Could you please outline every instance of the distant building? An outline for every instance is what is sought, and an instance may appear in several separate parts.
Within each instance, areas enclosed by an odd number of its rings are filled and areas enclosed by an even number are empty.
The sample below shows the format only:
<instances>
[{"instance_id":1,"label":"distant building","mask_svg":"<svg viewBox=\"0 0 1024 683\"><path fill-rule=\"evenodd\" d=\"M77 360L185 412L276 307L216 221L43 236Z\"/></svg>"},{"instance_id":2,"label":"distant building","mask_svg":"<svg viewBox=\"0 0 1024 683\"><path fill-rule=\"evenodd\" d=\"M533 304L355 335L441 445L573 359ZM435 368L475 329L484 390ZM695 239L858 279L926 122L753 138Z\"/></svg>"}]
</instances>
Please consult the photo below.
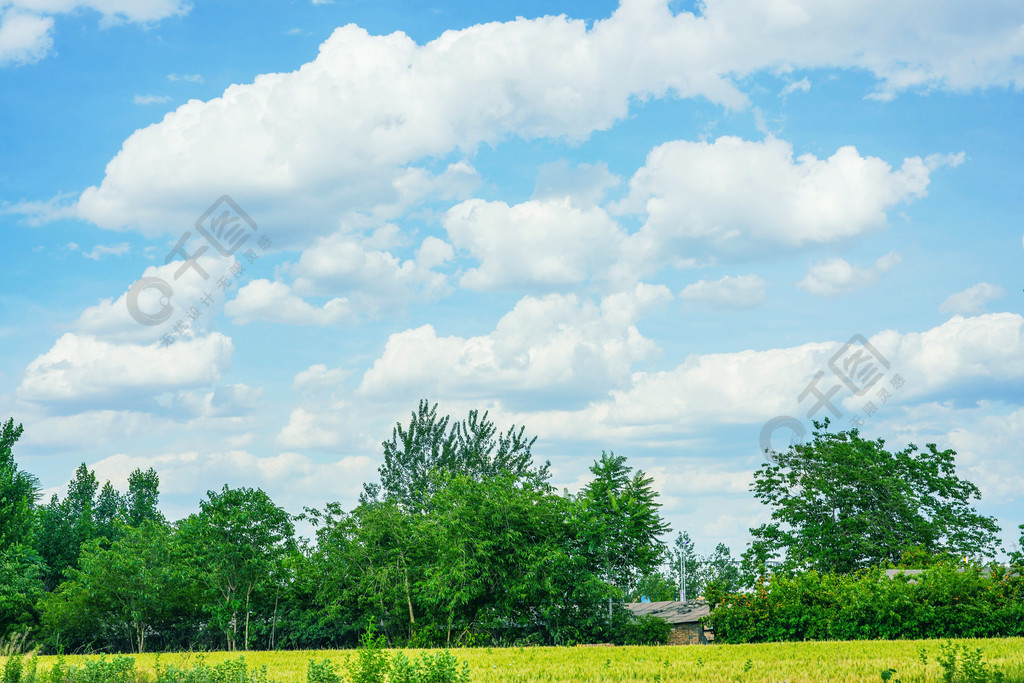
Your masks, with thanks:
<instances>
[{"instance_id":1,"label":"distant building","mask_svg":"<svg viewBox=\"0 0 1024 683\"><path fill-rule=\"evenodd\" d=\"M710 613L710 609L707 603L702 600L693 600L688 602L672 601L664 601L641 603L628 603L624 606L636 617L651 615L661 618L668 622L672 627L668 643L672 645L707 644L715 639L713 631L700 623L700 619Z\"/></svg>"}]
</instances>

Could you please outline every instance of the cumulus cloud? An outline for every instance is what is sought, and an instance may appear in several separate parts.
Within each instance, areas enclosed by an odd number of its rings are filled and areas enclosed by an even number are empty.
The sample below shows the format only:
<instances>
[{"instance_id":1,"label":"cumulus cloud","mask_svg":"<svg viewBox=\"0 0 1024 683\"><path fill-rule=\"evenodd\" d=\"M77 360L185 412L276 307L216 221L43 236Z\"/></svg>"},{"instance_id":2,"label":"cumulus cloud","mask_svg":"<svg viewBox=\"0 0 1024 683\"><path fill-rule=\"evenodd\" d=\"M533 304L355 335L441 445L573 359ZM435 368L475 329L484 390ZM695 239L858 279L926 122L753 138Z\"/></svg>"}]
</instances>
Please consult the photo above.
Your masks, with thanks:
<instances>
[{"instance_id":1,"label":"cumulus cloud","mask_svg":"<svg viewBox=\"0 0 1024 683\"><path fill-rule=\"evenodd\" d=\"M940 305L939 310L943 312L965 315L973 315L982 313L988 301L1004 296L1004 289L1000 286L982 282L957 293L951 295Z\"/></svg>"},{"instance_id":2,"label":"cumulus cloud","mask_svg":"<svg viewBox=\"0 0 1024 683\"><path fill-rule=\"evenodd\" d=\"M87 402L90 408L121 407L140 399L147 399L166 391L209 384L220 379L232 356L233 346L230 339L218 333L180 341L166 346L112 343L92 336L66 333L55 342L52 348L29 363L17 392L19 398L34 402L58 404L81 404Z\"/></svg>"},{"instance_id":3,"label":"cumulus cloud","mask_svg":"<svg viewBox=\"0 0 1024 683\"><path fill-rule=\"evenodd\" d=\"M681 436L697 435L727 425L761 425L779 415L796 415L799 419L844 418L844 422L859 415L867 400L876 400L876 391L857 397L832 370L828 362L845 347L843 342L834 341L803 344L793 347L714 354L694 354L670 370L633 372L627 386L613 388L608 399L595 399L579 409L543 409L514 413L514 421L527 424L550 439L613 441L622 440L652 444L676 443ZM877 388L889 391L885 411L923 400L943 400L972 403L985 399L1020 401L1019 384L1024 378L1024 317L1005 313L965 318L959 316L926 331L902 334L894 330L881 331L866 339L888 364ZM819 372L823 373L815 385L823 393L837 388L830 400L839 417L822 404L815 409L816 398L806 390ZM756 433L751 435L750 454L757 453ZM903 383L897 390L890 381L898 374Z\"/></svg>"},{"instance_id":4,"label":"cumulus cloud","mask_svg":"<svg viewBox=\"0 0 1024 683\"><path fill-rule=\"evenodd\" d=\"M204 314L194 320L189 319L189 328L194 332L206 330L228 296L227 289L216 285L222 275L230 276L230 267L235 263L233 259L215 258L204 254L195 260L196 268L188 268L185 261L173 261L167 264L147 267L138 282L150 279L163 281L170 287L171 295L167 298L157 288L144 288L137 298L138 310L149 315L162 311L164 305L171 305L170 316L162 325L143 325L130 314L128 303L132 284L118 298L106 298L85 309L73 324L74 331L85 335L113 341L131 341L138 342L155 341L171 329L175 321L185 318L188 311L193 305ZM97 258L105 253L118 253L123 245L112 247L96 247L91 254Z\"/></svg>"},{"instance_id":5,"label":"cumulus cloud","mask_svg":"<svg viewBox=\"0 0 1024 683\"><path fill-rule=\"evenodd\" d=\"M542 297L524 297L497 324L493 332L478 337L439 336L431 324L391 335L381 356L364 375L357 393L364 396L417 395L475 397L530 395L534 400L572 402L601 395L615 387L628 385L633 363L650 357L658 350L654 343L640 334L635 324L641 312L672 299L665 286L640 284L634 290L607 296L599 305L572 295L550 295Z\"/></svg>"},{"instance_id":6,"label":"cumulus cloud","mask_svg":"<svg viewBox=\"0 0 1024 683\"><path fill-rule=\"evenodd\" d=\"M808 153L795 158L791 144L771 136L757 143L726 135L711 143L675 141L660 145L649 152L645 165L631 178L629 197L613 206L617 211L646 214L646 223L625 245L631 264L662 263L673 254L686 253L698 246L716 255L747 254L767 248L789 248L828 243L882 228L886 223L886 211L895 205L925 195L932 171L943 165L960 163L962 156L905 159L898 171L877 157L863 157L852 147L842 147L824 161Z\"/></svg>"},{"instance_id":7,"label":"cumulus cloud","mask_svg":"<svg viewBox=\"0 0 1024 683\"><path fill-rule=\"evenodd\" d=\"M292 293L291 288L282 282L273 282L263 279L259 279L250 282L240 289L235 299L226 304L225 311L238 325L258 320L295 325L333 325L350 318L351 312L348 301L343 298L334 298L328 301L321 307L314 306Z\"/></svg>"},{"instance_id":8,"label":"cumulus cloud","mask_svg":"<svg viewBox=\"0 0 1024 683\"><path fill-rule=\"evenodd\" d=\"M428 237L423 240L414 258L402 260L388 250L372 248L373 242L345 232L339 232L318 241L302 253L297 263L288 265L285 270L295 278L292 288L298 295L343 296L353 310L362 313L371 313L403 306L413 300L431 300L447 294L450 290L446 275L433 269L453 258L451 246L435 237ZM386 243L396 235L401 237L397 230L393 234L387 230L376 233L375 239ZM336 311L326 316L340 315L341 304L335 304Z\"/></svg>"},{"instance_id":9,"label":"cumulus cloud","mask_svg":"<svg viewBox=\"0 0 1024 683\"><path fill-rule=\"evenodd\" d=\"M765 283L763 279L755 274L739 276L726 276L716 281L701 280L689 285L680 292L679 296L683 299L705 302L711 305L727 308L747 308L756 306L763 302L765 297L764 287Z\"/></svg>"},{"instance_id":10,"label":"cumulus cloud","mask_svg":"<svg viewBox=\"0 0 1024 683\"><path fill-rule=\"evenodd\" d=\"M446 214L443 224L453 245L458 249L466 251L480 263L462 275L460 285L472 289L498 289L525 286L557 286L583 282L597 272L606 270L618 256L617 247L626 236L603 209L592 206L585 208L576 207L568 197L558 199L532 200L512 206L500 201L491 202L475 199L454 206Z\"/></svg>"},{"instance_id":11,"label":"cumulus cloud","mask_svg":"<svg viewBox=\"0 0 1024 683\"><path fill-rule=\"evenodd\" d=\"M341 216L400 201L402 179L418 160L443 158L455 152L470 153L481 144L496 144L509 137L582 139L623 119L635 98L667 96L702 97L734 109L748 102L731 79L761 70L832 67L865 69L880 80L882 92L914 87L965 89L993 85L1021 87L1024 9L1010 0L1003 0L999 12L979 13L947 0L909 11L907 1L842 7L802 0L787 3L717 0L701 4L701 14L671 12L665 0L625 0L610 18L588 24L561 16L483 24L446 32L423 46L401 33L375 37L353 25L339 28L322 44L317 58L293 73L262 74L252 84L234 85L210 102L189 101L157 124L135 132L110 163L101 185L85 190L79 201L80 216L111 229L135 226L151 235L187 221L208 199L209 186L222 188L262 217L301 226L297 232L323 234ZM869 206L853 213L855 232L877 221L878 206L887 204L874 190L901 198L916 193L925 172L906 166L880 188L868 187ZM841 150L822 181L844 173L884 175L872 161ZM820 238L805 220L791 237ZM826 219L824 232L843 230ZM840 208L857 208L855 197Z\"/></svg>"},{"instance_id":12,"label":"cumulus cloud","mask_svg":"<svg viewBox=\"0 0 1024 683\"><path fill-rule=\"evenodd\" d=\"M877 260L873 267L863 268L852 264L841 258L833 258L812 264L805 278L796 285L811 293L826 296L831 296L874 285L879 278L901 262L901 258L897 252L891 252Z\"/></svg>"}]
</instances>

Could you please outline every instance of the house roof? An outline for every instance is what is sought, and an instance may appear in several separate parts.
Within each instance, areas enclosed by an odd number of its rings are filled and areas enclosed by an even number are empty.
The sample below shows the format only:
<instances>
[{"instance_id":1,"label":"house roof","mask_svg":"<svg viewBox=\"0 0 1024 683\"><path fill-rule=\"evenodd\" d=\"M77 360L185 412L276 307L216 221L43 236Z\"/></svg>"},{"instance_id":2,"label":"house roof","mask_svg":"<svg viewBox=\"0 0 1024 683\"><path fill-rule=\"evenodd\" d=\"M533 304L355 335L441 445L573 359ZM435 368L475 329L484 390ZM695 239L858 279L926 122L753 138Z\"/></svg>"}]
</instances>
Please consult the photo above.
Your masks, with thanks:
<instances>
[{"instance_id":1,"label":"house roof","mask_svg":"<svg viewBox=\"0 0 1024 683\"><path fill-rule=\"evenodd\" d=\"M643 603L626 603L625 607L636 616L652 615L663 619L672 624L697 623L700 618L710 613L710 608L706 602L693 600L688 602L674 601L663 601Z\"/></svg>"}]
</instances>

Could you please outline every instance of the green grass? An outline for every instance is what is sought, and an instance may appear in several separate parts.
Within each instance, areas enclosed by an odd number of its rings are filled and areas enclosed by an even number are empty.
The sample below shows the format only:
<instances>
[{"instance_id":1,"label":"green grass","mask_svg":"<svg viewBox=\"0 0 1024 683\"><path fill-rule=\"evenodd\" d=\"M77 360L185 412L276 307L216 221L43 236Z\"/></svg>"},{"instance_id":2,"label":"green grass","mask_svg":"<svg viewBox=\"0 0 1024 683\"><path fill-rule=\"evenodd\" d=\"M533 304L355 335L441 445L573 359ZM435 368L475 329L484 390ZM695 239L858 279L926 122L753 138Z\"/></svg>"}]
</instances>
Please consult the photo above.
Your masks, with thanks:
<instances>
[{"instance_id":1,"label":"green grass","mask_svg":"<svg viewBox=\"0 0 1024 683\"><path fill-rule=\"evenodd\" d=\"M941 640L922 641L865 641L784 643L751 645L586 647L566 648L540 647L455 649L452 654L468 662L474 683L525 681L780 681L827 681L831 682L880 681L880 672L893 667L902 683L940 680L941 670L935 660ZM305 669L310 658L329 658L341 664L354 655L354 651L294 651L288 652L208 653L205 660L211 664L243 654L250 666L266 665L270 679L284 683L305 683ZM984 661L1006 672L1009 681L1024 681L1024 638L955 641L983 651ZM201 654L161 654L162 663L188 666ZM138 670L151 671L155 660L153 653L135 657ZM929 666L922 666L917 654L922 645L928 653ZM54 658L42 657L39 668L46 670ZM70 664L82 658L67 657Z\"/></svg>"}]
</instances>

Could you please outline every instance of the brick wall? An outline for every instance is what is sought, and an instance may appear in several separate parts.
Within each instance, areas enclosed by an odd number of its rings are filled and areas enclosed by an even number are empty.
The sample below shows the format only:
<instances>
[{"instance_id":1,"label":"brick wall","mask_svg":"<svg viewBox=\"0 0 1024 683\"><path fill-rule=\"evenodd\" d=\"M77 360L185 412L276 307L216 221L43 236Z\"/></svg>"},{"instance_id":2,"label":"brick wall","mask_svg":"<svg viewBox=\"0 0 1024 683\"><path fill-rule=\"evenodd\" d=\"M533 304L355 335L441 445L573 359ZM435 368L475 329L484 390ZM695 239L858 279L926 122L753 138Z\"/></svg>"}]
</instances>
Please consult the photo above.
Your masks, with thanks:
<instances>
[{"instance_id":1,"label":"brick wall","mask_svg":"<svg viewBox=\"0 0 1024 683\"><path fill-rule=\"evenodd\" d=\"M668 643L670 645L679 645L702 644L707 643L703 636L703 626L695 623L676 624L670 633Z\"/></svg>"}]
</instances>

